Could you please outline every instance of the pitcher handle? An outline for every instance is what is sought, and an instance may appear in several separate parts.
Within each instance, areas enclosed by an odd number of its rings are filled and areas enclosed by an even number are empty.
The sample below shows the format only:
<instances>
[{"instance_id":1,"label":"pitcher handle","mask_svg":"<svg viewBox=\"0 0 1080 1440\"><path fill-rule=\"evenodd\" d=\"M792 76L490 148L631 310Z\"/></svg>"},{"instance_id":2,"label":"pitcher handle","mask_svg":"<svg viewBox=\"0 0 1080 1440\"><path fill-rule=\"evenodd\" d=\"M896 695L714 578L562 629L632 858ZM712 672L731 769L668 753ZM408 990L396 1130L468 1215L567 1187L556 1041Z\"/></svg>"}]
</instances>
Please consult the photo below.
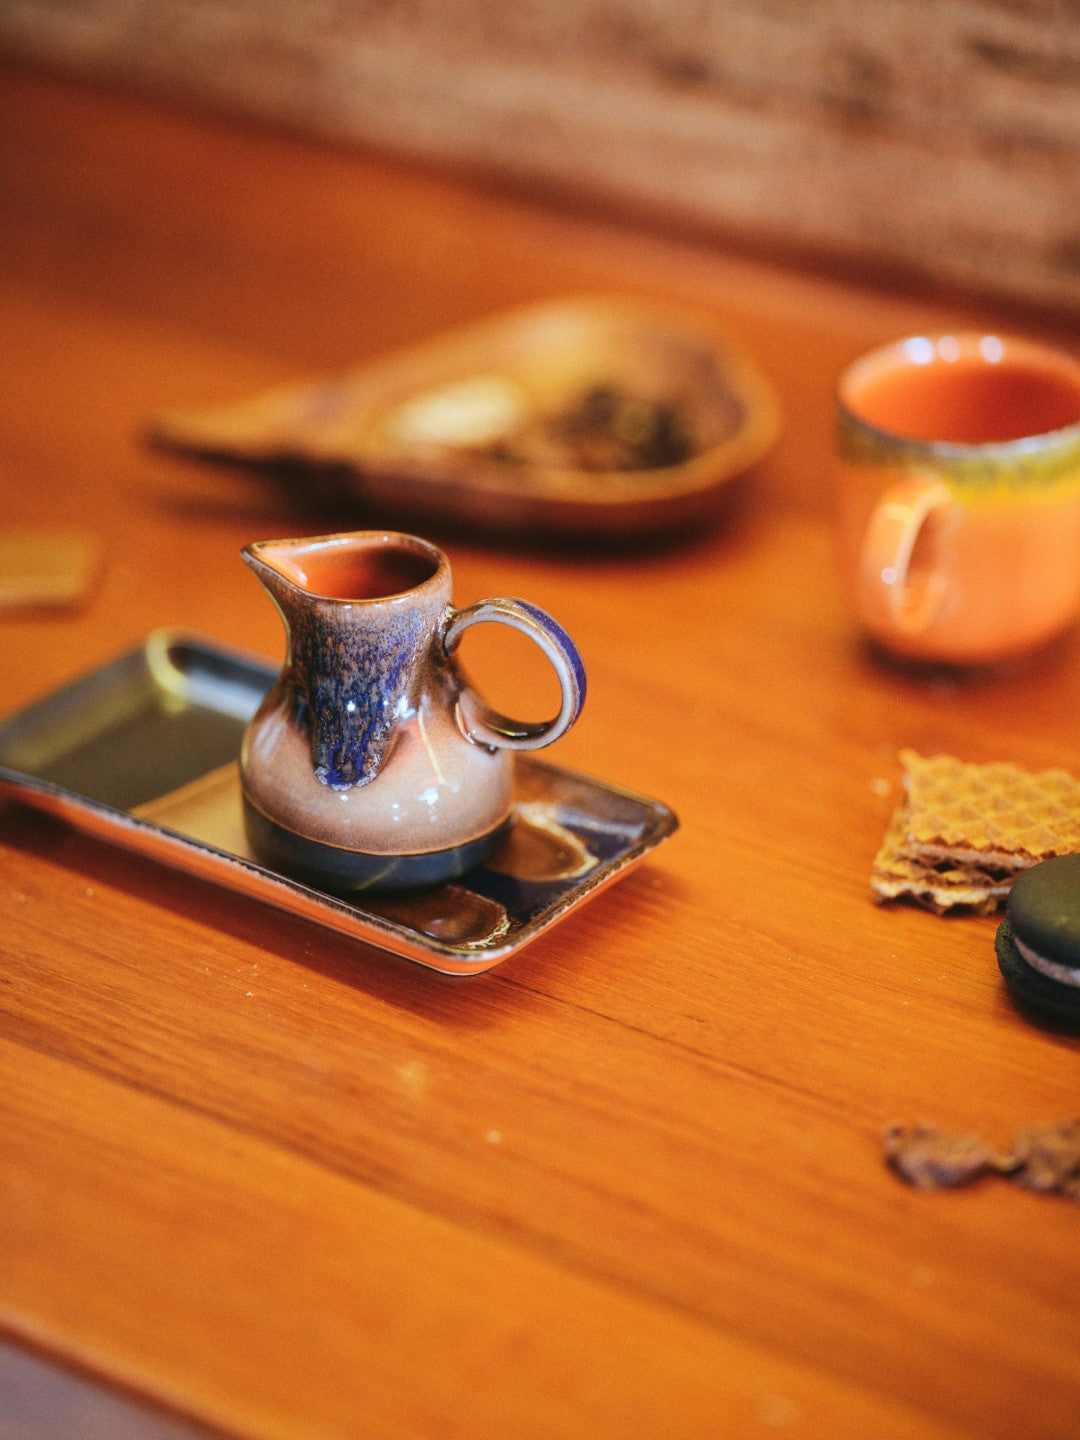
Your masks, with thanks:
<instances>
[{"instance_id":1,"label":"pitcher handle","mask_svg":"<svg viewBox=\"0 0 1080 1440\"><path fill-rule=\"evenodd\" d=\"M452 610L443 633L443 646L448 657L455 650L465 630L478 623L493 622L507 624L528 636L540 647L554 668L560 686L561 700L559 712L553 719L543 722L525 722L509 719L491 708L470 687L464 690L458 699L458 719L464 733L474 742L499 748L526 750L542 748L556 740L570 728L580 713L586 694L586 677L578 650L563 628L543 610L520 599L498 597L486 599L462 610Z\"/></svg>"},{"instance_id":2,"label":"pitcher handle","mask_svg":"<svg viewBox=\"0 0 1080 1440\"><path fill-rule=\"evenodd\" d=\"M948 486L931 476L913 475L892 486L880 500L869 523L862 547L860 585L864 613L893 631L911 635L924 631L938 613L947 588L947 578L940 567L940 557L935 556L931 568L916 580L910 572L911 559L919 536L931 516L944 511L953 499Z\"/></svg>"}]
</instances>

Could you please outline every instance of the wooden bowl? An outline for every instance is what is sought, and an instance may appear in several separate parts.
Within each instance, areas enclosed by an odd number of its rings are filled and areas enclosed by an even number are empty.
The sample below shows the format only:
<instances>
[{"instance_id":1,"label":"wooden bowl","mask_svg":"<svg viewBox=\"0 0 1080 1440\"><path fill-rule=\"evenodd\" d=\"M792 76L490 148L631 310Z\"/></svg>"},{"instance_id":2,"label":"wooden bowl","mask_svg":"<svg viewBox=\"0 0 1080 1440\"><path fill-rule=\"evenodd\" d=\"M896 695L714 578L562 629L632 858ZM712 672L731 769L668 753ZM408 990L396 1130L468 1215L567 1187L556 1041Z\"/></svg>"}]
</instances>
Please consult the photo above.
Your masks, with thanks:
<instances>
[{"instance_id":1,"label":"wooden bowl","mask_svg":"<svg viewBox=\"0 0 1080 1440\"><path fill-rule=\"evenodd\" d=\"M772 388L732 337L699 314L639 299L605 296L544 303L505 313L388 356L348 374L274 390L238 405L164 415L153 426L152 439L173 449L289 468L315 487L329 473L338 478L359 516L377 516L421 526L435 518L501 534L626 538L684 527L706 516L727 484L767 453L779 430L779 410Z\"/></svg>"}]
</instances>

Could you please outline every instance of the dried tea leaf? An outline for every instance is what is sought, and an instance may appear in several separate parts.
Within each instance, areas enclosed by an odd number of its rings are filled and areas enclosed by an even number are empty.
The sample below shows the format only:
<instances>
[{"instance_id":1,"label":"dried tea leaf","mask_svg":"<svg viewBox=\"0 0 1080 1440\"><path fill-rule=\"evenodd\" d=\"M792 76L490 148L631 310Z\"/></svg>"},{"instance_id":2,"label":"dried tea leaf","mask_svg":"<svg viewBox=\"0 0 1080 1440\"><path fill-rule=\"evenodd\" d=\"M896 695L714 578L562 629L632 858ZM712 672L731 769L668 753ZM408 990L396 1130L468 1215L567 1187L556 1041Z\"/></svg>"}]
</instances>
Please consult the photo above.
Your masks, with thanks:
<instances>
[{"instance_id":1,"label":"dried tea leaf","mask_svg":"<svg viewBox=\"0 0 1080 1440\"><path fill-rule=\"evenodd\" d=\"M996 1154L976 1136L948 1134L928 1125L905 1126L897 1123L887 1126L883 1138L887 1162L908 1183L927 1190L962 1185L986 1173L997 1173L1033 1191L1058 1194L1080 1202L1080 1118L1074 1117L1052 1124L1027 1127L1017 1132L1011 1153Z\"/></svg>"},{"instance_id":2,"label":"dried tea leaf","mask_svg":"<svg viewBox=\"0 0 1080 1440\"><path fill-rule=\"evenodd\" d=\"M994 1154L977 1136L948 1134L928 1125L905 1126L895 1123L888 1126L883 1134L887 1161L905 1181L919 1188L931 1189L952 1187L968 1183L998 1166Z\"/></svg>"},{"instance_id":3,"label":"dried tea leaf","mask_svg":"<svg viewBox=\"0 0 1080 1440\"><path fill-rule=\"evenodd\" d=\"M1053 1125L1032 1126L1018 1132L1014 1140L1013 1157L1016 1163L1015 1179L1027 1188L1042 1192L1058 1191L1080 1199L1080 1118L1070 1118Z\"/></svg>"}]
</instances>

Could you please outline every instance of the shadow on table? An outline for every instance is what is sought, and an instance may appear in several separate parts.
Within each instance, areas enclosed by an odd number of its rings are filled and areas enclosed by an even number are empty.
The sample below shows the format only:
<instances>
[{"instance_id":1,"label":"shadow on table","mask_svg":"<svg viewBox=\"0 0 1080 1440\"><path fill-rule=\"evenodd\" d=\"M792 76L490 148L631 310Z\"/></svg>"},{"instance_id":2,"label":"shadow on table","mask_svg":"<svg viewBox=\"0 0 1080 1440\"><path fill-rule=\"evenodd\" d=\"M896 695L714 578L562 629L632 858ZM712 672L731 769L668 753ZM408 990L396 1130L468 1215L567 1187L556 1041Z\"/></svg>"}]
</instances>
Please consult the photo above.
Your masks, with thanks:
<instances>
[{"instance_id":1,"label":"shadow on table","mask_svg":"<svg viewBox=\"0 0 1080 1440\"><path fill-rule=\"evenodd\" d=\"M485 1029L498 1024L499 1005L492 1003L492 986L513 981L516 1007L528 1004L525 994L544 995L542 978L555 953L566 954L566 941L586 965L589 945L574 942L575 931L605 924L605 913L618 916L620 928L632 927L634 906L651 907L656 885L678 883L662 872L648 877L634 870L560 923L558 945L551 932L538 938L498 967L476 976L448 976L371 945L338 934L310 922L75 831L61 821L14 801L0 802L0 841L68 870L86 882L130 893L175 915L203 925L391 1005L456 1028Z\"/></svg>"}]
</instances>

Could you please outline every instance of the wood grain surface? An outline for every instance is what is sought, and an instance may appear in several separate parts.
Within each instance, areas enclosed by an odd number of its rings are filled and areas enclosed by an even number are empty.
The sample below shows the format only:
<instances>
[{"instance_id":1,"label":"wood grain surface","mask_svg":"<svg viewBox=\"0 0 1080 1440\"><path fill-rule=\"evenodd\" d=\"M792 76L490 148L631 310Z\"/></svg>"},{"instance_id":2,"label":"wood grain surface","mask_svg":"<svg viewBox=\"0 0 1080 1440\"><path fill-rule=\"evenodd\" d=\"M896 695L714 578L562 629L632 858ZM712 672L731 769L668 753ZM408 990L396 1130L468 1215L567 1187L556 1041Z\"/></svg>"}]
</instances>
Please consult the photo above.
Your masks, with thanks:
<instances>
[{"instance_id":1,"label":"wood grain surface","mask_svg":"<svg viewBox=\"0 0 1080 1440\"><path fill-rule=\"evenodd\" d=\"M681 815L681 832L641 868L485 978L453 982L87 838L12 803L0 810L0 1328L56 1367L56 1386L81 1373L237 1437L943 1437L1080 1437L1080 1209L997 1181L942 1195L906 1189L881 1162L886 1122L925 1120L1006 1143L1017 1127L1078 1112L1078 1039L1017 1013L993 962L994 919L948 919L870 903L868 869L897 796L899 747L1080 770L1080 644L1073 634L1021 667L979 679L905 674L867 654L836 591L828 513L832 384L843 363L878 340L959 323L1037 329L1021 315L933 304L745 260L699 243L609 225L387 162L162 109L11 68L0 79L0 524L86 531L104 547L103 573L81 608L0 615L0 707L6 713L170 624L279 657L279 622L237 555L247 541L363 524L255 473L166 457L141 441L149 416L345 366L515 302L604 288L697 304L735 329L781 392L784 437L716 524L679 545L608 554L521 547L445 533L460 601L519 592L554 612L582 645L591 684L585 715L551 758L665 800ZM524 651L506 663L477 652L480 675L506 705L534 685Z\"/></svg>"}]
</instances>

